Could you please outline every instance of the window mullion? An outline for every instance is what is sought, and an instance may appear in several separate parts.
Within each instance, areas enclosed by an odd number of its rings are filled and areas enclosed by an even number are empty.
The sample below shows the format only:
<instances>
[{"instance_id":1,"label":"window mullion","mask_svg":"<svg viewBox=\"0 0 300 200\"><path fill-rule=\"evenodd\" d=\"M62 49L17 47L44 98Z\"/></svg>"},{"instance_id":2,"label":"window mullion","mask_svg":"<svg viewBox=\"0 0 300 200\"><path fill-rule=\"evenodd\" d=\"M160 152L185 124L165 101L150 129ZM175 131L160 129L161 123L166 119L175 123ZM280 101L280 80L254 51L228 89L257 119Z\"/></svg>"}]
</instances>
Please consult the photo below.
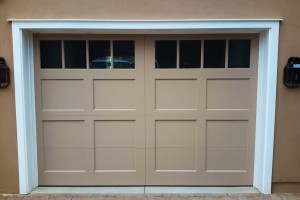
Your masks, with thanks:
<instances>
[{"instance_id":1,"label":"window mullion","mask_svg":"<svg viewBox=\"0 0 300 200\"><path fill-rule=\"evenodd\" d=\"M114 61L113 48L113 40L110 40L110 63L111 61L110 69L114 69L114 64L113 59Z\"/></svg>"},{"instance_id":2,"label":"window mullion","mask_svg":"<svg viewBox=\"0 0 300 200\"><path fill-rule=\"evenodd\" d=\"M178 70L180 63L179 65L180 60L180 56L179 58L180 55L180 51L179 53L180 49L180 45L179 47L180 43L179 45L179 40L177 40L177 49L176 62L176 67Z\"/></svg>"},{"instance_id":3,"label":"window mullion","mask_svg":"<svg viewBox=\"0 0 300 200\"><path fill-rule=\"evenodd\" d=\"M61 40L62 56L62 69L65 69L65 58L64 45L64 40Z\"/></svg>"},{"instance_id":4,"label":"window mullion","mask_svg":"<svg viewBox=\"0 0 300 200\"><path fill-rule=\"evenodd\" d=\"M226 39L226 42L225 51L226 49L225 54L225 68L228 68L228 63L229 49L229 41L230 40Z\"/></svg>"}]
</instances>

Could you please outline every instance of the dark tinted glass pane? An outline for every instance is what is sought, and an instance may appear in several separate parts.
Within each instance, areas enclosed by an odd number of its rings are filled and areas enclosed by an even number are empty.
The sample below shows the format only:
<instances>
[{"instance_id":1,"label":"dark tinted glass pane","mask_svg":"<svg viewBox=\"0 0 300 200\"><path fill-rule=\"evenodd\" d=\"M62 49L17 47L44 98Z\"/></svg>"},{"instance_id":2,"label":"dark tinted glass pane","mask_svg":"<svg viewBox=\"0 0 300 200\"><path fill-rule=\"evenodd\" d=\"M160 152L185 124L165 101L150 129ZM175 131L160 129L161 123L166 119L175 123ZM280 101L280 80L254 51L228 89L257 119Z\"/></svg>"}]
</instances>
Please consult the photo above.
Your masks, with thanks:
<instances>
[{"instance_id":1,"label":"dark tinted glass pane","mask_svg":"<svg viewBox=\"0 0 300 200\"><path fill-rule=\"evenodd\" d=\"M110 41L89 41L89 67L92 69L109 69L111 65L110 54Z\"/></svg>"},{"instance_id":2,"label":"dark tinted glass pane","mask_svg":"<svg viewBox=\"0 0 300 200\"><path fill-rule=\"evenodd\" d=\"M177 45L177 41L175 40L159 40L155 42L155 67L158 68L176 68L176 63Z\"/></svg>"},{"instance_id":3,"label":"dark tinted glass pane","mask_svg":"<svg viewBox=\"0 0 300 200\"><path fill-rule=\"evenodd\" d=\"M250 66L250 45L251 41L249 40L229 40L229 50L228 67L231 68L249 68Z\"/></svg>"},{"instance_id":4,"label":"dark tinted glass pane","mask_svg":"<svg viewBox=\"0 0 300 200\"><path fill-rule=\"evenodd\" d=\"M204 68L224 68L225 66L225 57L226 45L226 41L224 40L207 40L205 41L204 42Z\"/></svg>"},{"instance_id":5,"label":"dark tinted glass pane","mask_svg":"<svg viewBox=\"0 0 300 200\"><path fill-rule=\"evenodd\" d=\"M201 41L199 40L181 40L180 43L180 68L200 68L201 52Z\"/></svg>"},{"instance_id":6,"label":"dark tinted glass pane","mask_svg":"<svg viewBox=\"0 0 300 200\"><path fill-rule=\"evenodd\" d=\"M86 68L86 41L74 41L70 40L68 41L64 41L65 62L65 68L74 68L78 69L82 68Z\"/></svg>"},{"instance_id":7,"label":"dark tinted glass pane","mask_svg":"<svg viewBox=\"0 0 300 200\"><path fill-rule=\"evenodd\" d=\"M114 68L117 69L131 69L135 68L135 54L134 41L113 41L113 56Z\"/></svg>"},{"instance_id":8,"label":"dark tinted glass pane","mask_svg":"<svg viewBox=\"0 0 300 200\"><path fill-rule=\"evenodd\" d=\"M41 40L40 43L40 54L41 64L41 68L62 68L62 58L61 41L57 40Z\"/></svg>"}]
</instances>

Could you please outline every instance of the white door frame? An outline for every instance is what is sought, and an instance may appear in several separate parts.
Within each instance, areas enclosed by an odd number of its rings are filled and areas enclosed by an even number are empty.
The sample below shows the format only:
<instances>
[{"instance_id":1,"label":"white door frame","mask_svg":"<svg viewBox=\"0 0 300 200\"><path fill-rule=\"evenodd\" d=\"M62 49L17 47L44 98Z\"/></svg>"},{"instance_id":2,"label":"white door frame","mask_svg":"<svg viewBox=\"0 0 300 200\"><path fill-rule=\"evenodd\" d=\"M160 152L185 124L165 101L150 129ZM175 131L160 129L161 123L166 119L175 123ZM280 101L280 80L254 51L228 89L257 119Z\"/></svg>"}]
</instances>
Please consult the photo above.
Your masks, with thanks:
<instances>
[{"instance_id":1,"label":"white door frame","mask_svg":"<svg viewBox=\"0 0 300 200\"><path fill-rule=\"evenodd\" d=\"M12 25L15 92L18 150L19 178L19 186L20 194L29 194L38 184L37 150L36 131L35 99L34 72L32 34L37 32L48 33L91 33L122 34L126 33L131 34L174 34L183 33L187 34L212 33L259 33L260 37L259 44L259 52L257 96L256 129L254 168L254 173L253 186L257 188L261 193L267 194L271 194L274 135L276 100L277 68L279 31L280 19L240 20L156 20L137 21L131 20L29 20L11 19Z\"/></svg>"}]
</instances>

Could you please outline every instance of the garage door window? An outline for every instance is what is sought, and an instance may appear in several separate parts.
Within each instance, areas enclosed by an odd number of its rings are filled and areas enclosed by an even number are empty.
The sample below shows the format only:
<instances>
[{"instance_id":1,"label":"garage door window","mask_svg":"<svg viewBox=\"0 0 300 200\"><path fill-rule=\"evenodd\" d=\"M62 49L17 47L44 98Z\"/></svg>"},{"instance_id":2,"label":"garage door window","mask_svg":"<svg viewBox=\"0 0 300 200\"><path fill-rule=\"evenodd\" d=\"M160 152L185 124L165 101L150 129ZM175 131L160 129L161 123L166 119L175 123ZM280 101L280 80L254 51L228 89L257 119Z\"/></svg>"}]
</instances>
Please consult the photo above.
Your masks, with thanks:
<instances>
[{"instance_id":1,"label":"garage door window","mask_svg":"<svg viewBox=\"0 0 300 200\"><path fill-rule=\"evenodd\" d=\"M188 68L250 68L250 56L251 40L245 39L223 40L204 40L204 44L202 46L201 40L155 40L155 69L165 69ZM203 53L203 59L201 58Z\"/></svg>"},{"instance_id":2,"label":"garage door window","mask_svg":"<svg viewBox=\"0 0 300 200\"><path fill-rule=\"evenodd\" d=\"M249 68L250 66L250 46L251 40L229 40L229 50L228 67L231 68Z\"/></svg>"},{"instance_id":3,"label":"garage door window","mask_svg":"<svg viewBox=\"0 0 300 200\"><path fill-rule=\"evenodd\" d=\"M226 40L205 40L204 43L204 68L225 68L225 60L226 44Z\"/></svg>"},{"instance_id":4,"label":"garage door window","mask_svg":"<svg viewBox=\"0 0 300 200\"><path fill-rule=\"evenodd\" d=\"M135 42L132 40L112 41L114 40L63 40L65 41L57 40L40 40L40 49L41 69L57 69L61 68L70 69L133 69L135 68Z\"/></svg>"},{"instance_id":5,"label":"garage door window","mask_svg":"<svg viewBox=\"0 0 300 200\"><path fill-rule=\"evenodd\" d=\"M180 53L179 51L180 57L180 68L200 68L201 62L201 41L199 40L181 40L180 43Z\"/></svg>"},{"instance_id":6,"label":"garage door window","mask_svg":"<svg viewBox=\"0 0 300 200\"><path fill-rule=\"evenodd\" d=\"M156 68L176 68L177 64L177 58L176 60L177 54L177 41L175 40L157 40L155 43L155 62Z\"/></svg>"},{"instance_id":7,"label":"garage door window","mask_svg":"<svg viewBox=\"0 0 300 200\"><path fill-rule=\"evenodd\" d=\"M89 41L89 67L92 69L109 69L111 66L111 62L110 57L111 55L110 42L109 40L102 40L104 41L99 40L97 41Z\"/></svg>"},{"instance_id":8,"label":"garage door window","mask_svg":"<svg viewBox=\"0 0 300 200\"><path fill-rule=\"evenodd\" d=\"M113 41L113 55L114 59L113 66L115 69L133 69L135 64L134 57L134 41Z\"/></svg>"},{"instance_id":9,"label":"garage door window","mask_svg":"<svg viewBox=\"0 0 300 200\"><path fill-rule=\"evenodd\" d=\"M44 69L51 68L62 68L62 50L61 41L59 40L41 40L40 43L40 54L41 64L41 68L46 68Z\"/></svg>"},{"instance_id":10,"label":"garage door window","mask_svg":"<svg viewBox=\"0 0 300 200\"><path fill-rule=\"evenodd\" d=\"M73 40L66 40L68 41L64 41L64 45L65 63L65 68L76 69L82 69L86 68L86 41L82 40L77 40L79 41Z\"/></svg>"}]
</instances>

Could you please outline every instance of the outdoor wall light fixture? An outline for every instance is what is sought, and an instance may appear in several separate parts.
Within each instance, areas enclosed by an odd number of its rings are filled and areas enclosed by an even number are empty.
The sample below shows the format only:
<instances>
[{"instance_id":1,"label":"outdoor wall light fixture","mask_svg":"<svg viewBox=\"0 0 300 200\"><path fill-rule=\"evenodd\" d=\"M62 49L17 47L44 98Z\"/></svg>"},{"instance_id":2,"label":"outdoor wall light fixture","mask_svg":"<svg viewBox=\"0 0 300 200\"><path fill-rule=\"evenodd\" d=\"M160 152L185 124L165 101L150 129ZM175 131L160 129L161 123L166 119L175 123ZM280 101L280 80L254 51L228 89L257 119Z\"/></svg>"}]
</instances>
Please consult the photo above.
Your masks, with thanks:
<instances>
[{"instance_id":1,"label":"outdoor wall light fixture","mask_svg":"<svg viewBox=\"0 0 300 200\"><path fill-rule=\"evenodd\" d=\"M299 87L300 85L300 58L298 57L290 57L288 60L288 62L284 69L284 84L288 87L292 88Z\"/></svg>"},{"instance_id":2,"label":"outdoor wall light fixture","mask_svg":"<svg viewBox=\"0 0 300 200\"><path fill-rule=\"evenodd\" d=\"M10 75L8 66L6 64L5 59L0 57L0 88L4 88L8 86L10 82Z\"/></svg>"}]
</instances>

